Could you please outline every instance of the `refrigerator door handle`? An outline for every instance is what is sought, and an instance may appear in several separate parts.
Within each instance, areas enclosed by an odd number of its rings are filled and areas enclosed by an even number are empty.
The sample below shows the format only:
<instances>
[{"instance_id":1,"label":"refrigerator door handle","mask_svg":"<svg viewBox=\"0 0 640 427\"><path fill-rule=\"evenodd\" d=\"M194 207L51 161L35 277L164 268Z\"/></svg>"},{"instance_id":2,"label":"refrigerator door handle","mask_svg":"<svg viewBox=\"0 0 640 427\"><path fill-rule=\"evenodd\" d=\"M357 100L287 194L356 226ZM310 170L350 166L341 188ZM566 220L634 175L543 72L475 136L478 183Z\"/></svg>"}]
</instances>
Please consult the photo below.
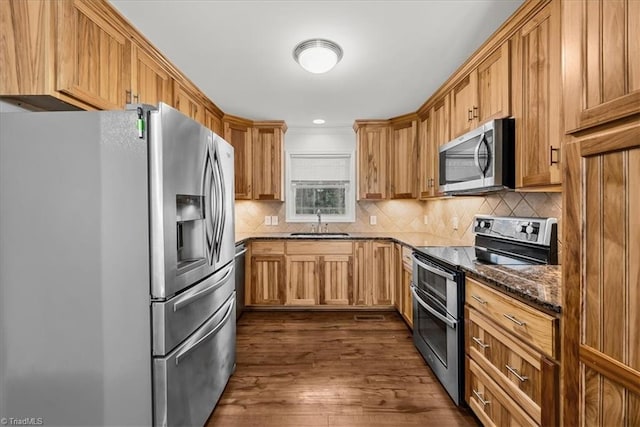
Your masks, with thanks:
<instances>
[{"instance_id":1,"label":"refrigerator door handle","mask_svg":"<svg viewBox=\"0 0 640 427\"><path fill-rule=\"evenodd\" d=\"M218 146L216 143L214 166L214 172L215 176L214 181L217 187L216 192L218 207L216 218L215 239L216 260L220 261L220 254L224 232L224 226L226 221L225 204L226 196L224 179Z\"/></svg>"},{"instance_id":2,"label":"refrigerator door handle","mask_svg":"<svg viewBox=\"0 0 640 427\"><path fill-rule=\"evenodd\" d=\"M215 185L213 158L211 151L210 146L207 147L205 158L205 163L203 181L203 189L205 197L205 239L207 254L207 260L209 265L213 265L214 253L216 249L215 234L216 233L215 224L216 206L213 206L217 203L215 193L216 192Z\"/></svg>"},{"instance_id":3,"label":"refrigerator door handle","mask_svg":"<svg viewBox=\"0 0 640 427\"><path fill-rule=\"evenodd\" d=\"M179 365L181 359L182 359L195 350L206 341L211 338L224 326L231 316L235 303L235 298L230 298L228 305L227 310L223 318L218 325L199 339L176 355L175 362L176 366Z\"/></svg>"},{"instance_id":4,"label":"refrigerator door handle","mask_svg":"<svg viewBox=\"0 0 640 427\"><path fill-rule=\"evenodd\" d=\"M232 262L227 268L226 266L227 271L221 279L215 282L211 285L193 294L184 296L178 297L178 301L174 302L173 307L173 312L175 312L212 292L227 282L233 271L234 265Z\"/></svg>"}]
</instances>

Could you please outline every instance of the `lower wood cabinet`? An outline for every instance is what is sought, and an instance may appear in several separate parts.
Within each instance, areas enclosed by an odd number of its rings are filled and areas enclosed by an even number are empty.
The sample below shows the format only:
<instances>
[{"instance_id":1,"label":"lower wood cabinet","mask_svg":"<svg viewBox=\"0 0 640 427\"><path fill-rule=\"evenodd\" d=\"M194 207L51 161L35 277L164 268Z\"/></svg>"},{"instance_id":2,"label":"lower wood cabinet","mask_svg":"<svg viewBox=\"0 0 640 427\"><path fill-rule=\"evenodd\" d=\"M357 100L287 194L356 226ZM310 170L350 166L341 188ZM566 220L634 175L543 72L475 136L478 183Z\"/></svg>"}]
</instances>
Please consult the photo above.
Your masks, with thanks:
<instances>
[{"instance_id":1,"label":"lower wood cabinet","mask_svg":"<svg viewBox=\"0 0 640 427\"><path fill-rule=\"evenodd\" d=\"M249 305L262 306L330 306L334 308L347 308L357 306L393 306L395 301L395 263L393 257L393 243L388 241L350 240L329 241L325 240L257 240L249 243L249 261L246 277L252 280L245 282L246 294L245 303Z\"/></svg>"},{"instance_id":2,"label":"lower wood cabinet","mask_svg":"<svg viewBox=\"0 0 640 427\"><path fill-rule=\"evenodd\" d=\"M544 345L557 334L557 323L548 321L554 317L528 306L521 308L522 303L467 277L465 316L466 388L465 393L468 404L485 425L558 425L559 377L559 364L553 357L555 347ZM501 323L508 315L522 324L517 331L510 330L510 325ZM548 331L539 325L550 326Z\"/></svg>"}]
</instances>

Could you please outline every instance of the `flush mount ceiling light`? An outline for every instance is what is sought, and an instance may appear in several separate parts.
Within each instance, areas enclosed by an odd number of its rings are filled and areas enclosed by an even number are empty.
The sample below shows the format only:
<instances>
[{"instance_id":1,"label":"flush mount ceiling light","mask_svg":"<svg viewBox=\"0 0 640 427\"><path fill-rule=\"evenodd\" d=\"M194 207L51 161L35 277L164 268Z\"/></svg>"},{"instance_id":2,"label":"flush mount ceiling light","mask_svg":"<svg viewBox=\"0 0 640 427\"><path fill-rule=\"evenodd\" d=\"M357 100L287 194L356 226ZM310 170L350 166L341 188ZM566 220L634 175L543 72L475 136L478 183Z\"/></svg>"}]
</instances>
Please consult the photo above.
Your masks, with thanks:
<instances>
[{"instance_id":1,"label":"flush mount ceiling light","mask_svg":"<svg viewBox=\"0 0 640 427\"><path fill-rule=\"evenodd\" d=\"M332 69L342 58L343 52L340 46L330 40L322 39L311 39L302 42L297 45L293 52L294 59L306 70L316 74L325 73Z\"/></svg>"},{"instance_id":2,"label":"flush mount ceiling light","mask_svg":"<svg viewBox=\"0 0 640 427\"><path fill-rule=\"evenodd\" d=\"M324 119L314 119L313 122L314 124L318 124L318 125L326 123Z\"/></svg>"}]
</instances>

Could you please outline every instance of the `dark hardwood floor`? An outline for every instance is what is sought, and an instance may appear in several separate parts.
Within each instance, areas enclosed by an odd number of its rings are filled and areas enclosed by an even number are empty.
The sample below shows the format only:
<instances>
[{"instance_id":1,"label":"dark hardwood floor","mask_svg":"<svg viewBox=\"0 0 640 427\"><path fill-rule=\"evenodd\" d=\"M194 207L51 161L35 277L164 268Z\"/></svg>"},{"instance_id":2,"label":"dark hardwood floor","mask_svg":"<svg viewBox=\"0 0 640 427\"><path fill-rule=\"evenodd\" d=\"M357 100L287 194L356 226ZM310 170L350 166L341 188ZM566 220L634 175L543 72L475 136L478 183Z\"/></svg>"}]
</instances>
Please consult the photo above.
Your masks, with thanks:
<instances>
[{"instance_id":1,"label":"dark hardwood floor","mask_svg":"<svg viewBox=\"0 0 640 427\"><path fill-rule=\"evenodd\" d=\"M268 427L319 426L356 426L361 427L380 426L399 427L432 425L437 426L478 426L468 411L457 409L412 344L411 332L395 312L358 313L385 316L383 321L364 320L356 321L353 312L245 312L238 323L237 353L237 368L207 425L211 427L252 426Z\"/></svg>"}]
</instances>

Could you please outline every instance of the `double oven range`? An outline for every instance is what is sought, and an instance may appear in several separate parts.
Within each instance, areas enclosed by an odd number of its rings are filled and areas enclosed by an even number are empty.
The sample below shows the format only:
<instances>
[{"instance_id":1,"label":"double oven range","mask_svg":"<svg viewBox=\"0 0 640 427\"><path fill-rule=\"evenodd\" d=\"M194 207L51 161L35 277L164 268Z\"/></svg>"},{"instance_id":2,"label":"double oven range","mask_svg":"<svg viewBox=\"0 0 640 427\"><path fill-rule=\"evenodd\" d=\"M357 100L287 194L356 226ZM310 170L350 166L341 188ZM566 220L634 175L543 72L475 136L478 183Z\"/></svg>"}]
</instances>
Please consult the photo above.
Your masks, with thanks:
<instances>
[{"instance_id":1,"label":"double oven range","mask_svg":"<svg viewBox=\"0 0 640 427\"><path fill-rule=\"evenodd\" d=\"M557 264L557 220L553 218L522 218L485 216L477 215L474 219L475 245L454 247L432 246L418 247L413 253L413 274L411 286L413 297L413 339L417 348L455 403L459 405L463 402L464 372L464 325L463 312L465 289L465 271L472 271L477 264L524 265Z\"/></svg>"}]
</instances>

